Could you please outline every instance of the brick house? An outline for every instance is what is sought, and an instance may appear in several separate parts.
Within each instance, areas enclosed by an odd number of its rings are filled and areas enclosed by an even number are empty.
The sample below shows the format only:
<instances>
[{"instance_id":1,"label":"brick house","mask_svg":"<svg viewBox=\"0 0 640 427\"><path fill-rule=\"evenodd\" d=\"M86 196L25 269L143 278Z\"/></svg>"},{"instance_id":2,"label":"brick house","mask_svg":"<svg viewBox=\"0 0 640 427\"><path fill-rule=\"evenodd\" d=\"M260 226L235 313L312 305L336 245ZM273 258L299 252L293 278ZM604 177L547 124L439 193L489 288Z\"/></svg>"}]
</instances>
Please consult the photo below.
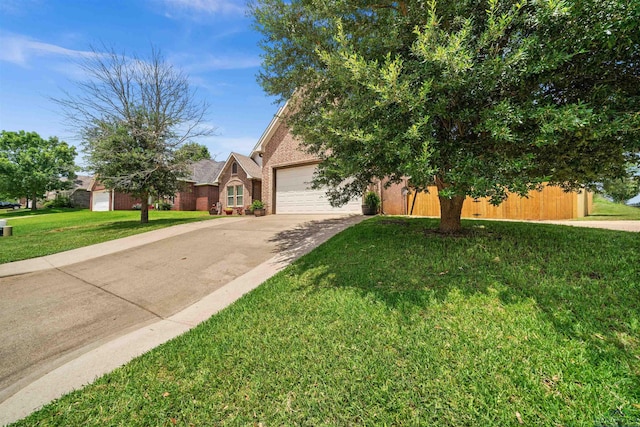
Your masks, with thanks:
<instances>
[{"instance_id":1,"label":"brick house","mask_svg":"<svg viewBox=\"0 0 640 427\"><path fill-rule=\"evenodd\" d=\"M310 188L310 182L320 160L318 157L305 151L299 141L295 139L281 118L286 111L286 104L274 117L270 124L261 137L250 155L250 159L262 169L262 199L268 213L272 214L297 213L361 213L361 200L354 200L341 207L335 208L330 205L323 190Z\"/></svg>"},{"instance_id":2,"label":"brick house","mask_svg":"<svg viewBox=\"0 0 640 427\"><path fill-rule=\"evenodd\" d=\"M181 191L168 199L173 205L171 209L185 211L207 211L219 200L218 186L215 179L224 163L206 159L193 163L190 167L190 174L188 178L181 181ZM90 209L94 211L127 210L131 210L134 205L142 203L140 199L134 198L129 194L108 190L98 181L93 179L89 187L90 195Z\"/></svg>"},{"instance_id":3,"label":"brick house","mask_svg":"<svg viewBox=\"0 0 640 427\"><path fill-rule=\"evenodd\" d=\"M252 158L236 153L232 152L222 167L215 181L217 183L220 193L220 203L223 208L241 208L249 206L255 200L262 200L262 170L259 164L255 162Z\"/></svg>"},{"instance_id":4,"label":"brick house","mask_svg":"<svg viewBox=\"0 0 640 427\"><path fill-rule=\"evenodd\" d=\"M225 163L208 159L204 159L190 165L190 177L182 181L182 188L172 199L172 210L189 211L208 211L219 199L219 189L216 178Z\"/></svg>"},{"instance_id":5,"label":"brick house","mask_svg":"<svg viewBox=\"0 0 640 427\"><path fill-rule=\"evenodd\" d=\"M312 190L309 185L320 159L316 156L307 152L293 136L282 119L286 112L286 103L275 116L263 134L250 155L249 159L262 168L262 200L265 204L268 213L361 213L361 200L353 200L343 207L334 208L329 205L323 190ZM492 206L487 199L471 199L466 202L461 216L475 218L538 219L569 219L588 215L592 208L592 194L584 192L578 193L566 193L556 187L545 187L541 192L530 192L528 199L513 194L499 207ZM386 214L395 215L403 215L410 214L428 216L439 216L439 203L437 197L437 191L434 187L430 193L410 194L408 180L385 188L386 181L382 180L369 187L381 196L381 211Z\"/></svg>"}]
</instances>

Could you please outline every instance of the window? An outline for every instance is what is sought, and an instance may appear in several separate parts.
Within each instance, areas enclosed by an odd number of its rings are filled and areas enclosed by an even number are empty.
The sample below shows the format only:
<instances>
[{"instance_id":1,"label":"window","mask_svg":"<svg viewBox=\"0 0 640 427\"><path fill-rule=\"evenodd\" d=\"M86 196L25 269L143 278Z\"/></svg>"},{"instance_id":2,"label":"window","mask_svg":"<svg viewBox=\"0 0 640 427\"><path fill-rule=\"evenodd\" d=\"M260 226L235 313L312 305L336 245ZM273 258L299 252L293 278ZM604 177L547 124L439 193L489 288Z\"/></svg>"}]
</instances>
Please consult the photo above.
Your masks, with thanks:
<instances>
[{"instance_id":1,"label":"window","mask_svg":"<svg viewBox=\"0 0 640 427\"><path fill-rule=\"evenodd\" d=\"M238 173L238 166L236 162L235 161L232 165L232 174L234 174L234 175Z\"/></svg>"},{"instance_id":2,"label":"window","mask_svg":"<svg viewBox=\"0 0 640 427\"><path fill-rule=\"evenodd\" d=\"M243 206L243 186L241 185L237 186L236 187L236 206L241 207Z\"/></svg>"},{"instance_id":3,"label":"window","mask_svg":"<svg viewBox=\"0 0 640 427\"><path fill-rule=\"evenodd\" d=\"M235 186L227 186L227 207L243 207L243 185L237 185Z\"/></svg>"}]
</instances>

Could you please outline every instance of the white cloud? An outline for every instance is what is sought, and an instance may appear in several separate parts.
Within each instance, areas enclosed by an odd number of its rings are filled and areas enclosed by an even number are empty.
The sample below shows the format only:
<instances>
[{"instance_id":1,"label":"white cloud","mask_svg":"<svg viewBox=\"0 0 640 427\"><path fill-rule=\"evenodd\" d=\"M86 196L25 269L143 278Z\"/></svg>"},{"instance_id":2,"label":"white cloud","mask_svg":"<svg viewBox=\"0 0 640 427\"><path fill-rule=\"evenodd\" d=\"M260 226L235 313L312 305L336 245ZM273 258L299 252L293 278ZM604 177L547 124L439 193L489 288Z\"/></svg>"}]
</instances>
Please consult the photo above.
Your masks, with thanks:
<instances>
[{"instance_id":1,"label":"white cloud","mask_svg":"<svg viewBox=\"0 0 640 427\"><path fill-rule=\"evenodd\" d=\"M233 0L159 0L166 6L166 16L172 18L176 15L186 15L196 20L202 17L202 15L244 15L245 11L244 2Z\"/></svg>"},{"instance_id":2,"label":"white cloud","mask_svg":"<svg viewBox=\"0 0 640 427\"><path fill-rule=\"evenodd\" d=\"M240 55L236 54L228 55L216 55L207 54L203 55L178 55L172 58L172 62L180 64L188 73L197 73L220 70L240 70L259 67L262 62L258 55Z\"/></svg>"},{"instance_id":3,"label":"white cloud","mask_svg":"<svg viewBox=\"0 0 640 427\"><path fill-rule=\"evenodd\" d=\"M9 33L0 33L0 43L3 47L0 51L0 61L8 62L22 66L28 66L31 59L46 56L69 57L84 57L94 55L92 52L67 49L56 45L40 42L21 35Z\"/></svg>"}]
</instances>

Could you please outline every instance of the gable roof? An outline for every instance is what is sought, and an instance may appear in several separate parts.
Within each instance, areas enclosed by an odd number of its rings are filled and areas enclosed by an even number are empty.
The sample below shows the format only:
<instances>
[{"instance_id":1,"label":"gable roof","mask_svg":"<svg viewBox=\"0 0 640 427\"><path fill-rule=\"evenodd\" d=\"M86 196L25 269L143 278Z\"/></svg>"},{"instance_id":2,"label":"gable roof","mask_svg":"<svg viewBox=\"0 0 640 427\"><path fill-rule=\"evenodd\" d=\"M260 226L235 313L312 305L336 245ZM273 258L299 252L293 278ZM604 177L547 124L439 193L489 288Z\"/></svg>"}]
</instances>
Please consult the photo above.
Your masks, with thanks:
<instances>
[{"instance_id":1,"label":"gable roof","mask_svg":"<svg viewBox=\"0 0 640 427\"><path fill-rule=\"evenodd\" d=\"M242 155L234 152L231 152L223 167L220 170L214 182L218 182L222 173L232 161L236 161L239 166L246 172L247 178L252 179L262 179L262 169L254 160L247 156Z\"/></svg>"},{"instance_id":2,"label":"gable roof","mask_svg":"<svg viewBox=\"0 0 640 427\"><path fill-rule=\"evenodd\" d=\"M287 101L277 112L272 119L270 123L261 136L256 145L249 156L253 158L255 154L259 154L264 152L264 148L273 135L277 129L289 105L289 101Z\"/></svg>"},{"instance_id":3,"label":"gable roof","mask_svg":"<svg viewBox=\"0 0 640 427\"><path fill-rule=\"evenodd\" d=\"M93 180L93 176L86 176L78 175L73 181L73 189L78 189L85 190L89 191Z\"/></svg>"},{"instance_id":4,"label":"gable roof","mask_svg":"<svg viewBox=\"0 0 640 427\"><path fill-rule=\"evenodd\" d=\"M222 169L225 163L208 159L203 159L189 165L190 174L187 180L195 182L197 184L214 184L218 175Z\"/></svg>"}]
</instances>

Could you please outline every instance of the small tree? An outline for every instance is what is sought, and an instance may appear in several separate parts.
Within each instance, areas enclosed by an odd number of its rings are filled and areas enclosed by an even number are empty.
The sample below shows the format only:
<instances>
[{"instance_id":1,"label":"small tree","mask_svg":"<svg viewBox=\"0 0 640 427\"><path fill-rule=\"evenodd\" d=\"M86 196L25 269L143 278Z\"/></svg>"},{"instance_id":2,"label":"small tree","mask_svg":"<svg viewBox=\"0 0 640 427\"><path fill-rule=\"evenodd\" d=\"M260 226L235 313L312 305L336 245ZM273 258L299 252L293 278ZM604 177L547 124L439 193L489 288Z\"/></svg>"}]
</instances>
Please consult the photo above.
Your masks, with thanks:
<instances>
[{"instance_id":1,"label":"small tree","mask_svg":"<svg viewBox=\"0 0 640 427\"><path fill-rule=\"evenodd\" d=\"M211 154L206 146L195 142L188 142L181 146L177 151L177 157L184 159L191 162L196 162L202 160L211 159Z\"/></svg>"},{"instance_id":2,"label":"small tree","mask_svg":"<svg viewBox=\"0 0 640 427\"><path fill-rule=\"evenodd\" d=\"M92 49L93 55L87 57L78 64L86 74L88 80L76 82L77 96L67 93L64 99L53 99L62 107L66 117L76 128L83 141L88 166L108 189L129 193L141 200L141 223L148 223L148 199L150 195L173 195L177 189L178 179L185 176L188 158L178 153L179 148L193 138L212 134L213 129L203 123L208 104L196 100L195 92L190 89L187 76L166 62L160 51L153 48L148 58L128 57L111 49L102 52Z\"/></svg>"},{"instance_id":3,"label":"small tree","mask_svg":"<svg viewBox=\"0 0 640 427\"><path fill-rule=\"evenodd\" d=\"M338 205L359 194L373 181L389 176L391 184L408 176L418 190L436 185L441 209L440 231L460 230L460 217L465 196L488 197L498 205L511 192L523 195L547 181L573 191L604 179L624 176L624 166L640 148L640 9L625 0L497 0L475 1L453 0L349 1L255 0L252 10L257 29L263 33L264 63L259 79L266 92L289 100L288 124L309 150L322 158L315 184L330 186L329 198Z\"/></svg>"},{"instance_id":4,"label":"small tree","mask_svg":"<svg viewBox=\"0 0 640 427\"><path fill-rule=\"evenodd\" d=\"M616 179L607 179L602 182L601 192L612 199L616 203L623 203L639 194L640 194L640 169L637 169L632 166L629 166L628 171L628 176L624 176Z\"/></svg>"},{"instance_id":5,"label":"small tree","mask_svg":"<svg viewBox=\"0 0 640 427\"><path fill-rule=\"evenodd\" d=\"M76 153L75 147L71 146L55 137L46 140L42 138L35 132L27 132L23 131L15 132L3 131L0 135L0 192L14 198L26 197L27 202L32 201L31 206L32 210L37 210L37 199L44 196L45 192L50 191L67 189L71 184L71 179L75 178L76 165L74 164Z\"/></svg>"}]
</instances>

